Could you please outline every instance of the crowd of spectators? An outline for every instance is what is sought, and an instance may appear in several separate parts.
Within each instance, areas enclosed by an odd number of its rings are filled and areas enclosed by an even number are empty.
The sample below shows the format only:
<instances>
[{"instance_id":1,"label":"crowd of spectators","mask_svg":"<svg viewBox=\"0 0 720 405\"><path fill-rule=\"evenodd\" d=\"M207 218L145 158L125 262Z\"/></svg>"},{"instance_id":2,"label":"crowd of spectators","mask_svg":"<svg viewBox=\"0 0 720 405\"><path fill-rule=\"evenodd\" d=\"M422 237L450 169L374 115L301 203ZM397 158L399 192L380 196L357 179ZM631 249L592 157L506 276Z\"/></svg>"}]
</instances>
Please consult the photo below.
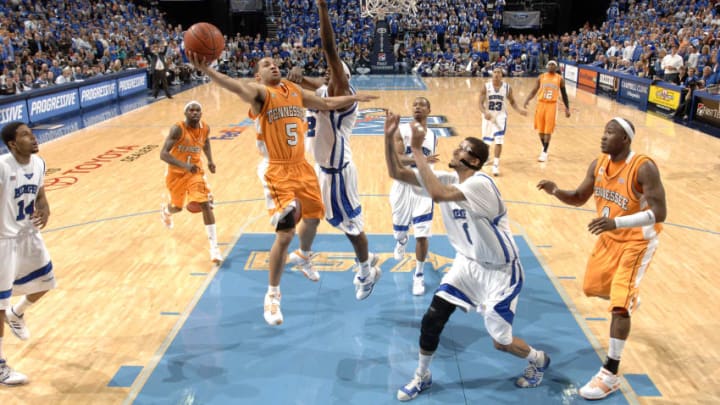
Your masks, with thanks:
<instances>
[{"instance_id":1,"label":"crowd of spectators","mask_svg":"<svg viewBox=\"0 0 720 405\"><path fill-rule=\"evenodd\" d=\"M504 0L443 0L418 2L416 15L387 14L390 42L395 57L394 72L432 76L487 76L495 67L501 67L509 76L535 75L549 59L560 58L624 73L677 83L695 89L720 83L718 52L720 45L720 10L709 0L612 0L605 21L600 27L587 25L564 35L509 34L501 28ZM182 27L168 24L159 10L145 2L77 0L59 1L41 0L9 0L0 4L0 94L14 94L127 69L147 67L146 50L154 44L167 44L165 56L171 83L195 79L182 50ZM325 70L318 29L318 14L313 0L274 0L274 5L279 11L277 36L272 38L237 34L226 38L226 48L219 60L219 69L233 76L250 76L257 60L271 55L284 73L294 66L302 66L308 75L323 75ZM375 20L362 15L359 0L329 1L330 14L336 33L340 56L357 74L369 73Z\"/></svg>"}]
</instances>

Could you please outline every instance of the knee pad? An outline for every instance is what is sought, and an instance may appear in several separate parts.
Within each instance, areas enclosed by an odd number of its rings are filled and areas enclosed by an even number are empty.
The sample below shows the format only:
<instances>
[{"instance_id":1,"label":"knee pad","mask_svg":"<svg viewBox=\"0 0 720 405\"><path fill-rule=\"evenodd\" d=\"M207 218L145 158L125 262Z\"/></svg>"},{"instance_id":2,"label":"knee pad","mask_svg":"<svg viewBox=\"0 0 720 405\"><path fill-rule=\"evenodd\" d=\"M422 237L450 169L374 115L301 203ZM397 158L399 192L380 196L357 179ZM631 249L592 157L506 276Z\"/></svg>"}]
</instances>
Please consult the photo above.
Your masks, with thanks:
<instances>
[{"instance_id":1,"label":"knee pad","mask_svg":"<svg viewBox=\"0 0 720 405\"><path fill-rule=\"evenodd\" d=\"M421 334L419 343L421 348L426 351L433 352L437 349L439 343L439 339L446 323L456 308L454 305L435 295L430 306L423 317L421 325Z\"/></svg>"}]
</instances>

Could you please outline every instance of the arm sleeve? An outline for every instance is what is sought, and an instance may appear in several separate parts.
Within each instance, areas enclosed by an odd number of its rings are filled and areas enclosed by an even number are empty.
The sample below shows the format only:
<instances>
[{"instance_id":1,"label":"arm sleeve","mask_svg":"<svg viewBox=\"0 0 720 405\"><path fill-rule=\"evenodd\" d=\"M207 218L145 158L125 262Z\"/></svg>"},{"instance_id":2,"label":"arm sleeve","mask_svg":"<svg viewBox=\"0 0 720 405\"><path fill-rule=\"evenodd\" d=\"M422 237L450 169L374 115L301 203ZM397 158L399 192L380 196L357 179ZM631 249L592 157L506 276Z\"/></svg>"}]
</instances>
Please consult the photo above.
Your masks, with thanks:
<instances>
[{"instance_id":1,"label":"arm sleeve","mask_svg":"<svg viewBox=\"0 0 720 405\"><path fill-rule=\"evenodd\" d=\"M561 94L563 101L563 102L568 109L569 107L569 101L566 89L565 87L561 87Z\"/></svg>"}]
</instances>

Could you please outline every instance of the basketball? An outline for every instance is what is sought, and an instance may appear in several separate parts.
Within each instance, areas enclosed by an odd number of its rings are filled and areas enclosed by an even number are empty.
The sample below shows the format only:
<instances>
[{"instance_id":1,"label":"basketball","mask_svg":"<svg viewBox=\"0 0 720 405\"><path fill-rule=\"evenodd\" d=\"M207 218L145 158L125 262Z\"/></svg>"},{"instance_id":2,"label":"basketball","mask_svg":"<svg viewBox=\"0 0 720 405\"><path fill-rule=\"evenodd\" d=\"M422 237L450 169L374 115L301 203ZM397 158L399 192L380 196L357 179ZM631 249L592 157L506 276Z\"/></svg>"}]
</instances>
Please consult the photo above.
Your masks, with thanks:
<instances>
[{"instance_id":1,"label":"basketball","mask_svg":"<svg viewBox=\"0 0 720 405\"><path fill-rule=\"evenodd\" d=\"M225 42L222 32L215 26L209 23L203 22L195 24L188 28L184 35L184 49L192 52L203 58L208 62L218 59L222 52L225 46Z\"/></svg>"}]
</instances>

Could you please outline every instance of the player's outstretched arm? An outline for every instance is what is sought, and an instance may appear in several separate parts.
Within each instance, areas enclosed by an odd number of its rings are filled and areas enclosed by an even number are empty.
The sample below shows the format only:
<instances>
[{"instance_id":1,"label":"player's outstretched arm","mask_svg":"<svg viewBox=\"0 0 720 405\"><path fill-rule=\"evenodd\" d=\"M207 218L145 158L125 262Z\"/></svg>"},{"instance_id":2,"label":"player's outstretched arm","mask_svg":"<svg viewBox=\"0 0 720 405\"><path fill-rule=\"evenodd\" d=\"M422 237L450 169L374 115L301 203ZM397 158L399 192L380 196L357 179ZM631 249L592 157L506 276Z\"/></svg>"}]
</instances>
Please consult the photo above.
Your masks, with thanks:
<instances>
[{"instance_id":1,"label":"player's outstretched arm","mask_svg":"<svg viewBox=\"0 0 720 405\"><path fill-rule=\"evenodd\" d=\"M217 71L209 66L207 61L190 51L186 50L186 54L191 63L199 70L206 74L217 84L236 94L245 101L251 104L256 111L260 110L264 102L265 94L265 86L258 83L236 80L228 76Z\"/></svg>"},{"instance_id":2,"label":"player's outstretched arm","mask_svg":"<svg viewBox=\"0 0 720 405\"><path fill-rule=\"evenodd\" d=\"M584 205L592 195L595 179L595 175L594 175L597 163L597 159L592 162L587 171L586 176L580 185L574 190L562 190L553 182L549 180L541 180L537 185L538 190L542 190L554 196L564 203L569 205L578 206Z\"/></svg>"},{"instance_id":3,"label":"player's outstretched arm","mask_svg":"<svg viewBox=\"0 0 720 405\"><path fill-rule=\"evenodd\" d=\"M397 151L397 145L396 141L399 134L399 128L400 114L395 114L388 110L386 116L384 129L385 151L385 158L389 176L394 179L400 181L416 186L420 186L414 172L403 164L400 160Z\"/></svg>"},{"instance_id":4,"label":"player's outstretched arm","mask_svg":"<svg viewBox=\"0 0 720 405\"><path fill-rule=\"evenodd\" d=\"M351 94L349 80L344 71L343 63L340 58L336 48L336 43L332 25L330 19L326 0L317 0L317 4L320 22L320 34L322 46L328 67L331 71L332 77L332 86L328 89L329 95L333 96L346 95Z\"/></svg>"},{"instance_id":5,"label":"player's outstretched arm","mask_svg":"<svg viewBox=\"0 0 720 405\"><path fill-rule=\"evenodd\" d=\"M303 89L303 102L304 106L312 109L325 111L345 109L356 102L367 102L378 98L378 96L363 94L358 94L342 96L328 97L322 98L307 90Z\"/></svg>"}]
</instances>

